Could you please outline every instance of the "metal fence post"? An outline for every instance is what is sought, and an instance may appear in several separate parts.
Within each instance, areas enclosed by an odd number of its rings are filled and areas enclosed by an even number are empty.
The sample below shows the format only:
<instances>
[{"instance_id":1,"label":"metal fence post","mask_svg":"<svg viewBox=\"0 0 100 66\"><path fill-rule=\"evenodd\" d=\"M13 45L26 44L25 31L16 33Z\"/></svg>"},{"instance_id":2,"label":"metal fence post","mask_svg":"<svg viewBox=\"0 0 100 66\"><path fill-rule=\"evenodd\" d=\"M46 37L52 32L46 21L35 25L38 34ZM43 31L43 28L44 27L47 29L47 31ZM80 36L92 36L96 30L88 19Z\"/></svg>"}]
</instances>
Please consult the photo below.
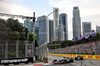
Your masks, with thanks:
<instances>
[{"instance_id":1,"label":"metal fence post","mask_svg":"<svg viewBox=\"0 0 100 66\"><path fill-rule=\"evenodd\" d=\"M16 58L20 57L19 56L19 41L17 39L16 44Z\"/></svg>"},{"instance_id":2,"label":"metal fence post","mask_svg":"<svg viewBox=\"0 0 100 66\"><path fill-rule=\"evenodd\" d=\"M47 51L47 43L46 46L46 59L47 61L46 62L48 63Z\"/></svg>"},{"instance_id":3,"label":"metal fence post","mask_svg":"<svg viewBox=\"0 0 100 66\"><path fill-rule=\"evenodd\" d=\"M44 51L42 46L42 58L43 56L43 51Z\"/></svg>"},{"instance_id":4,"label":"metal fence post","mask_svg":"<svg viewBox=\"0 0 100 66\"><path fill-rule=\"evenodd\" d=\"M82 65L83 64L81 60L81 65L82 66Z\"/></svg>"},{"instance_id":5,"label":"metal fence post","mask_svg":"<svg viewBox=\"0 0 100 66\"><path fill-rule=\"evenodd\" d=\"M89 46L89 56L91 53L90 48L91 50L90 45L90 43Z\"/></svg>"},{"instance_id":6,"label":"metal fence post","mask_svg":"<svg viewBox=\"0 0 100 66\"><path fill-rule=\"evenodd\" d=\"M35 61L36 50L35 47L35 12L33 12L33 24L32 29L33 27L32 31L33 29L33 50L32 48L33 52L33 60Z\"/></svg>"},{"instance_id":7,"label":"metal fence post","mask_svg":"<svg viewBox=\"0 0 100 66\"><path fill-rule=\"evenodd\" d=\"M25 57L27 57L27 45L28 43L26 39L25 50Z\"/></svg>"},{"instance_id":8,"label":"metal fence post","mask_svg":"<svg viewBox=\"0 0 100 66\"><path fill-rule=\"evenodd\" d=\"M96 46L95 49L92 49L95 50L95 55L97 55L97 46L98 46L98 43L96 44L96 42L95 42L95 45ZM97 45L97 46L96 45Z\"/></svg>"},{"instance_id":9,"label":"metal fence post","mask_svg":"<svg viewBox=\"0 0 100 66\"><path fill-rule=\"evenodd\" d=\"M39 53L40 55L39 50L40 50L38 45L37 50L37 58L39 61Z\"/></svg>"},{"instance_id":10,"label":"metal fence post","mask_svg":"<svg viewBox=\"0 0 100 66\"><path fill-rule=\"evenodd\" d=\"M83 52L85 56L85 49L83 44Z\"/></svg>"},{"instance_id":11,"label":"metal fence post","mask_svg":"<svg viewBox=\"0 0 100 66\"><path fill-rule=\"evenodd\" d=\"M6 40L5 43L5 58L8 58L8 41L10 40Z\"/></svg>"}]
</instances>

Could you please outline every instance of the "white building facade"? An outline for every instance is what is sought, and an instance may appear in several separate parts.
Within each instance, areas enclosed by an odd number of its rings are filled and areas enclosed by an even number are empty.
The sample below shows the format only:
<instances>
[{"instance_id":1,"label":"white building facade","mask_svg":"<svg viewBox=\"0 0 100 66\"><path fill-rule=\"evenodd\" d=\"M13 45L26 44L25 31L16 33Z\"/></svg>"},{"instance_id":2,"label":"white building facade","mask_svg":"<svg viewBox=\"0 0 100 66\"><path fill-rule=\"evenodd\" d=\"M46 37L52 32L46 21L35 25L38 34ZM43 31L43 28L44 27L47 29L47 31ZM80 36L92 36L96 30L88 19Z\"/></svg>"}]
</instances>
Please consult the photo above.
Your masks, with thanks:
<instances>
[{"instance_id":1,"label":"white building facade","mask_svg":"<svg viewBox=\"0 0 100 66\"><path fill-rule=\"evenodd\" d=\"M58 39L58 34L59 22L59 9L57 8L53 8L53 11L55 11L53 14L53 24L54 32L53 30L54 34L54 41L57 41Z\"/></svg>"}]
</instances>

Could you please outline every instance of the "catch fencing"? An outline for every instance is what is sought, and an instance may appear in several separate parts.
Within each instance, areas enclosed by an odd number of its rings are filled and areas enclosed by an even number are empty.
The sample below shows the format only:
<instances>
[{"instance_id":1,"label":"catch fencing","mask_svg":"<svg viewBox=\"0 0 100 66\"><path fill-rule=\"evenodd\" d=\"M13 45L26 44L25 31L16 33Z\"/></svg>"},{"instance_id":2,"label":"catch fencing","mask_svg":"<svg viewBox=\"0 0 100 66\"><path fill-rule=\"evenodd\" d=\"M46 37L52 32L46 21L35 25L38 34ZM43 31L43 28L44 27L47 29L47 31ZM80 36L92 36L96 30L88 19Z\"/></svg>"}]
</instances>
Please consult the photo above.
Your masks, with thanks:
<instances>
[{"instance_id":1,"label":"catch fencing","mask_svg":"<svg viewBox=\"0 0 100 66\"><path fill-rule=\"evenodd\" d=\"M47 48L47 43L45 43L40 46L36 48L36 53L37 59L40 59L45 61L43 62L47 62L47 51L48 53Z\"/></svg>"},{"instance_id":2,"label":"catch fencing","mask_svg":"<svg viewBox=\"0 0 100 66\"><path fill-rule=\"evenodd\" d=\"M26 41L22 40L24 41L14 40L0 40L0 59L9 58L19 58L28 57L32 57L33 53L33 49L32 51L33 47L33 42L25 40Z\"/></svg>"}]
</instances>

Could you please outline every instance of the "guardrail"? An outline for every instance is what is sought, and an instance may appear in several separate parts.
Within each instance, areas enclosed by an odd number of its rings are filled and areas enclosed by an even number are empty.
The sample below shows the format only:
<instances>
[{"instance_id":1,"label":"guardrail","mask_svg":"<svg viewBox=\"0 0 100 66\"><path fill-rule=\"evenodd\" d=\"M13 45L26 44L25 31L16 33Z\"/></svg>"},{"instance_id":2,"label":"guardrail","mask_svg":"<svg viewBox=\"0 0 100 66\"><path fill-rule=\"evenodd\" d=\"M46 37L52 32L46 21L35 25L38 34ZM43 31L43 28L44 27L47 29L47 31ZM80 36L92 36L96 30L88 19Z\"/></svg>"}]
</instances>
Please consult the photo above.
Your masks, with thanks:
<instances>
[{"instance_id":1,"label":"guardrail","mask_svg":"<svg viewBox=\"0 0 100 66\"><path fill-rule=\"evenodd\" d=\"M0 59L0 65L6 65L13 64L26 63L31 63L29 62L33 63L33 57L25 57L23 58L10 58Z\"/></svg>"},{"instance_id":2,"label":"guardrail","mask_svg":"<svg viewBox=\"0 0 100 66\"><path fill-rule=\"evenodd\" d=\"M62 56L69 57L73 57L82 56L83 58L90 59L95 59L100 60L100 55L88 55L76 54L62 54L50 53L46 53L49 55Z\"/></svg>"}]
</instances>

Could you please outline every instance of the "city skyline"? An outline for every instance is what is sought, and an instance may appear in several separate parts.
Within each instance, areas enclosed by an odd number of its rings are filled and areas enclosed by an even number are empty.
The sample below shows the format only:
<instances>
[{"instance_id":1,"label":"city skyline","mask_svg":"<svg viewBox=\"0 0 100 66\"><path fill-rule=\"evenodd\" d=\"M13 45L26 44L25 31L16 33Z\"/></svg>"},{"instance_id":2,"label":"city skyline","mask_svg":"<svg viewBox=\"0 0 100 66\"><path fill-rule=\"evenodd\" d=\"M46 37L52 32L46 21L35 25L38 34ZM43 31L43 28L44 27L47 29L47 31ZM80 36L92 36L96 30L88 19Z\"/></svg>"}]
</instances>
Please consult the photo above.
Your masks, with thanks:
<instances>
[{"instance_id":1,"label":"city skyline","mask_svg":"<svg viewBox=\"0 0 100 66\"><path fill-rule=\"evenodd\" d=\"M70 41L72 38L72 14L73 8L74 6L78 6L79 7L81 12L80 11L81 22L92 22L92 30L96 30L96 25L100 25L99 20L100 22L100 14L99 16L100 12L100 7L98 6L100 6L99 2L100 2L99 0L91 0L93 1L89 0L88 1L86 0L74 0L76 1L70 0L71 1L67 0L45 0L41 1L41 4L39 0L33 1L35 0L24 1L26 0L1 0L0 3L0 13L5 12L3 13L8 13L20 15L24 15L28 16L26 15L32 16L34 11L35 13L36 11L36 17L43 15L47 15L54 10L51 9L54 7L55 7L59 8L59 12L61 12L58 14L62 13L66 13L68 16L68 37ZM49 18L53 18L51 14L49 17ZM20 19L20 22L24 22L24 21Z\"/></svg>"}]
</instances>

